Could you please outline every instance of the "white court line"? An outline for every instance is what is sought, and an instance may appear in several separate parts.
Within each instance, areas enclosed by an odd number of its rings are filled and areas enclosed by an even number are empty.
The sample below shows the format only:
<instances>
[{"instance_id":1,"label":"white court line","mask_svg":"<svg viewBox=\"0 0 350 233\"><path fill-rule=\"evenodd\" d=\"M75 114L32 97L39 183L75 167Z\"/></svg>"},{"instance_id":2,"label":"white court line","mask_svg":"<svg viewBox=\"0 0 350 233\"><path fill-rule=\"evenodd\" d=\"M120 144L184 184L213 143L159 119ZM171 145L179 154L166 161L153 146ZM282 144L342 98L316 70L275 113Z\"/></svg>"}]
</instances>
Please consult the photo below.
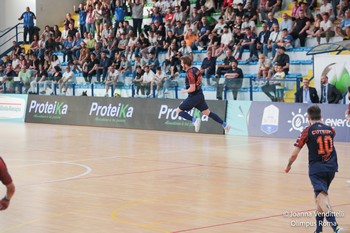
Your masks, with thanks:
<instances>
[{"instance_id":1,"label":"white court line","mask_svg":"<svg viewBox=\"0 0 350 233\"><path fill-rule=\"evenodd\" d=\"M15 168L22 167L39 166L44 165L61 164L65 164L77 166L81 167L85 169L85 171L77 175L64 178L51 180L39 183L37 184L54 183L64 181L77 179L86 175L92 172L92 168L88 166L83 164L70 162L60 161L52 161L34 160L29 160L29 162L33 161L38 162L42 162L44 163L36 164L32 164L16 166L11 166L11 168L13 167ZM28 163L28 160L16 159L9 159L7 160L20 161L27 161ZM28 184L26 185L18 185L21 186L27 186ZM30 184L28 185L32 185L34 184Z\"/></svg>"}]
</instances>

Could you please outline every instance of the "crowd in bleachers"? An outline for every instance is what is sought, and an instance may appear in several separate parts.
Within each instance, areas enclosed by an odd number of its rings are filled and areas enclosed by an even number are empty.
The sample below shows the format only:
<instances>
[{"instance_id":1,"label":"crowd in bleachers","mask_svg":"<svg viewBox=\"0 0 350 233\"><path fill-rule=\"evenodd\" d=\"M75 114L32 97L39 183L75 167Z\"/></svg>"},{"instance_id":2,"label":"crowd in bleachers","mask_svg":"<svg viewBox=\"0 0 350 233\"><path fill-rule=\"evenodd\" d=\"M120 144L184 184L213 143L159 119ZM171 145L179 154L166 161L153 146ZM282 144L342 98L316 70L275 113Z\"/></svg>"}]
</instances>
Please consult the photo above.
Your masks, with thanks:
<instances>
[{"instance_id":1,"label":"crowd in bleachers","mask_svg":"<svg viewBox=\"0 0 350 233\"><path fill-rule=\"evenodd\" d=\"M287 8L288 3L281 0L197 0L193 3L188 0L157 0L147 3L143 0L93 0L74 7L74 12L78 14L78 23L74 20L70 13L66 13L62 32L58 25L48 26L38 35L30 35L30 48L26 52L15 42L12 54L3 58L0 65L0 72L8 92L18 92L18 82L23 85L25 92L46 93L46 88L57 83L64 94L64 86L75 81L74 77L81 73L86 83L106 83L106 95L111 84L117 87L134 84L141 95L149 95L153 86L160 91L177 85L176 81L182 69L179 58L184 55L194 58L193 52L199 50L207 50L207 56L199 67L208 85L219 85L218 81L225 73L233 73L231 62L242 60L244 51L249 50L248 62L258 62L257 69L258 79L266 80L274 78L276 73L283 72L288 75L289 65L289 58L285 51L292 48L298 44L303 47L308 36L317 37L318 44L324 36L327 42L336 34L347 40L350 36L350 6L348 0L344 0L340 2L323 0L318 10L316 0L301 2L294 0L295 5L290 14L279 12ZM44 88L40 91L36 89L36 83L44 83ZM63 62L59 61L57 54L62 54ZM269 97L274 101L281 98L275 96ZM18 76L21 80L13 81L13 76ZM279 23L277 16L283 17ZM150 23L146 22L146 18L150 18ZM160 58L160 53L165 55Z\"/></svg>"}]
</instances>

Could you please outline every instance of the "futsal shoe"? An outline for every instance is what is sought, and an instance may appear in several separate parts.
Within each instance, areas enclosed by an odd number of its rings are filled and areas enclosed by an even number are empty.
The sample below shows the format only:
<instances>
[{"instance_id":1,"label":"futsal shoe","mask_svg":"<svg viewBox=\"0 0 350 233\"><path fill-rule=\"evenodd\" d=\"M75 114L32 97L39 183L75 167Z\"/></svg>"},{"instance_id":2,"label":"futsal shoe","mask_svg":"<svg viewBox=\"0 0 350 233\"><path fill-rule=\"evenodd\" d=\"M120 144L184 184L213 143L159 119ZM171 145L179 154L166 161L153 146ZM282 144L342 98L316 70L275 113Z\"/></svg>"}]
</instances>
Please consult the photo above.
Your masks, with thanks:
<instances>
[{"instance_id":1,"label":"futsal shoe","mask_svg":"<svg viewBox=\"0 0 350 233\"><path fill-rule=\"evenodd\" d=\"M230 125L226 125L224 128L225 134L228 134L231 128L231 126Z\"/></svg>"},{"instance_id":2,"label":"futsal shoe","mask_svg":"<svg viewBox=\"0 0 350 233\"><path fill-rule=\"evenodd\" d=\"M199 132L201 123L201 119L197 118L195 122L193 123L195 127L195 132Z\"/></svg>"},{"instance_id":3,"label":"futsal shoe","mask_svg":"<svg viewBox=\"0 0 350 233\"><path fill-rule=\"evenodd\" d=\"M337 233L345 233L345 230L342 228L338 227L336 231L334 232Z\"/></svg>"}]
</instances>

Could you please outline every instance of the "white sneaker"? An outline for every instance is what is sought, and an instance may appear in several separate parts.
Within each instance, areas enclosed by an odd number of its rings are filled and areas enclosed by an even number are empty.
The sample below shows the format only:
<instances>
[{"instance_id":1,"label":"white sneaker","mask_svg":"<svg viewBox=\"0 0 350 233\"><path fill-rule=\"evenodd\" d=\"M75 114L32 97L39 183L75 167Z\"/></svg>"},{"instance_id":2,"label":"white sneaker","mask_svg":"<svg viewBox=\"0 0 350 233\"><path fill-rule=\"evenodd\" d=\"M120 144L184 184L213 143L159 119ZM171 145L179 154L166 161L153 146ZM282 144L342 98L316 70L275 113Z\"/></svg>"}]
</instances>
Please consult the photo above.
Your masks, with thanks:
<instances>
[{"instance_id":1,"label":"white sneaker","mask_svg":"<svg viewBox=\"0 0 350 233\"><path fill-rule=\"evenodd\" d=\"M195 127L195 132L199 132L201 123L201 119L199 118L198 117L194 123L193 123Z\"/></svg>"},{"instance_id":2,"label":"white sneaker","mask_svg":"<svg viewBox=\"0 0 350 233\"><path fill-rule=\"evenodd\" d=\"M345 229L343 228L338 228L335 233L341 233L345 232Z\"/></svg>"},{"instance_id":3,"label":"white sneaker","mask_svg":"<svg viewBox=\"0 0 350 233\"><path fill-rule=\"evenodd\" d=\"M224 128L225 134L228 134L231 128L231 126L230 125L226 125Z\"/></svg>"},{"instance_id":4,"label":"white sneaker","mask_svg":"<svg viewBox=\"0 0 350 233\"><path fill-rule=\"evenodd\" d=\"M350 184L350 180L345 181Z\"/></svg>"}]
</instances>

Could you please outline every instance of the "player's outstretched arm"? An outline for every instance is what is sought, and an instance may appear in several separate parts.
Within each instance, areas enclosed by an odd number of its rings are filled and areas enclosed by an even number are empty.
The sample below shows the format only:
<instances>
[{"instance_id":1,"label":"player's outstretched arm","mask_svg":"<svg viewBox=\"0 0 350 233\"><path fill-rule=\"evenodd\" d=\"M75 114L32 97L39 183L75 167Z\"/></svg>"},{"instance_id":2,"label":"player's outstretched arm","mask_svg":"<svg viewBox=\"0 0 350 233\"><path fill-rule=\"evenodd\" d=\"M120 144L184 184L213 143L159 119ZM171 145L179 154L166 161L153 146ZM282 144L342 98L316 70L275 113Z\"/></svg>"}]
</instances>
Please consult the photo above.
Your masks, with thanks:
<instances>
[{"instance_id":1,"label":"player's outstretched arm","mask_svg":"<svg viewBox=\"0 0 350 233\"><path fill-rule=\"evenodd\" d=\"M5 197L0 200L0 211L7 209L10 203L10 201L15 191L15 186L13 182L9 183L11 184L6 185L7 191L7 193Z\"/></svg>"},{"instance_id":2,"label":"player's outstretched arm","mask_svg":"<svg viewBox=\"0 0 350 233\"><path fill-rule=\"evenodd\" d=\"M290 158L288 163L285 169L285 172L288 173L291 169L291 167L294 162L297 158L299 153L301 150L301 148L297 147L295 147Z\"/></svg>"}]
</instances>

